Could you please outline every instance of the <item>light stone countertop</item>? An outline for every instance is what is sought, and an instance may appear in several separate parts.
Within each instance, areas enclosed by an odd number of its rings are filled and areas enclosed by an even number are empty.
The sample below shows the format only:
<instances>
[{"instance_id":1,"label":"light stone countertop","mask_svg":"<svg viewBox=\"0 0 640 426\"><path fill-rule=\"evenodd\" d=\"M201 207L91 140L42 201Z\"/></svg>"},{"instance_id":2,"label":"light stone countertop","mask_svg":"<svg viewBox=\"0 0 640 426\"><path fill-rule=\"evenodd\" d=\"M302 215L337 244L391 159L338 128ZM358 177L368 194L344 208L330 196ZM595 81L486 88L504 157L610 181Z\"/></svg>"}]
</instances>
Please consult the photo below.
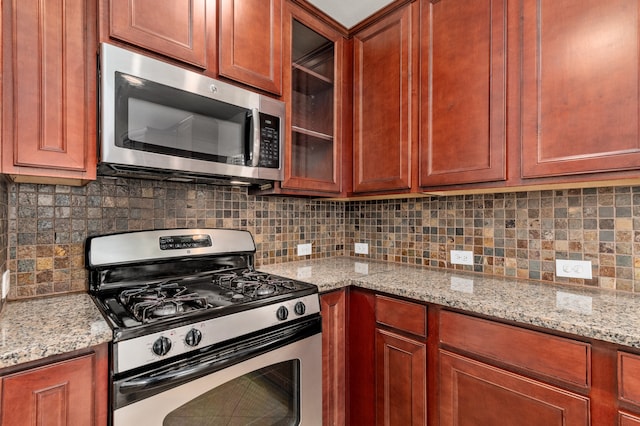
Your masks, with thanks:
<instances>
[{"instance_id":1,"label":"light stone countertop","mask_svg":"<svg viewBox=\"0 0 640 426\"><path fill-rule=\"evenodd\" d=\"M321 293L351 285L497 318L632 347L640 349L640 295L580 286L552 284L511 278L491 277L477 274L373 261L362 258L330 258L261 266L258 270L317 284Z\"/></svg>"},{"instance_id":2,"label":"light stone countertop","mask_svg":"<svg viewBox=\"0 0 640 426\"><path fill-rule=\"evenodd\" d=\"M112 340L112 332L89 295L83 293L8 302L0 313L0 368L12 366L23 363L94 346Z\"/></svg>"}]
</instances>

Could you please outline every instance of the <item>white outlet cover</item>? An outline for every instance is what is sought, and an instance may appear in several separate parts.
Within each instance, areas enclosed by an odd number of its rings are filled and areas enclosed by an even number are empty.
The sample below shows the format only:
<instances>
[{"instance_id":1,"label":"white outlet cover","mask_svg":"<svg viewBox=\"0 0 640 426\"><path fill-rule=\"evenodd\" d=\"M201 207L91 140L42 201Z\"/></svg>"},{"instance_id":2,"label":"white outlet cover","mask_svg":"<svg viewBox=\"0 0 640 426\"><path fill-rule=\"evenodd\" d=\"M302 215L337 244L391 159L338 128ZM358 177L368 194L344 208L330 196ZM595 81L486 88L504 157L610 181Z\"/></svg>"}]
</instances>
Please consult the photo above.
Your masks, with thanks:
<instances>
[{"instance_id":1,"label":"white outlet cover","mask_svg":"<svg viewBox=\"0 0 640 426\"><path fill-rule=\"evenodd\" d=\"M473 251L450 250L450 254L451 264L469 265L473 265Z\"/></svg>"},{"instance_id":2,"label":"white outlet cover","mask_svg":"<svg viewBox=\"0 0 640 426\"><path fill-rule=\"evenodd\" d=\"M561 277L575 278L590 279L592 278L592 268L591 261L569 260L556 259L556 276Z\"/></svg>"},{"instance_id":3,"label":"white outlet cover","mask_svg":"<svg viewBox=\"0 0 640 426\"><path fill-rule=\"evenodd\" d=\"M358 254L368 254L369 252L368 247L368 243L355 243L354 248L355 253Z\"/></svg>"},{"instance_id":4,"label":"white outlet cover","mask_svg":"<svg viewBox=\"0 0 640 426\"><path fill-rule=\"evenodd\" d=\"M306 244L298 244L297 247L297 255L300 256L304 256L311 255L312 253L312 243L308 243Z\"/></svg>"}]
</instances>

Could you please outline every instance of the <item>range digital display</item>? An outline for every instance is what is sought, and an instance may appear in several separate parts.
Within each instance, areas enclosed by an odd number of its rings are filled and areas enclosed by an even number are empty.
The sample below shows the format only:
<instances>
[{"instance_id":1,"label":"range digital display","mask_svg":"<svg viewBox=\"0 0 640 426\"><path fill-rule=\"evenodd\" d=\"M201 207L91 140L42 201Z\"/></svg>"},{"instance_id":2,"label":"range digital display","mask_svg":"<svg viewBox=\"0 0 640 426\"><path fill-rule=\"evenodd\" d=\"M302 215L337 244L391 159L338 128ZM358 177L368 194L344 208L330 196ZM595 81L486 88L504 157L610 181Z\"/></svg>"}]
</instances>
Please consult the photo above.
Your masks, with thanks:
<instances>
[{"instance_id":1,"label":"range digital display","mask_svg":"<svg viewBox=\"0 0 640 426\"><path fill-rule=\"evenodd\" d=\"M159 238L159 245L161 250L171 250L195 248L212 247L212 241L210 235L204 234L198 234L196 235L187 235L165 236Z\"/></svg>"}]
</instances>

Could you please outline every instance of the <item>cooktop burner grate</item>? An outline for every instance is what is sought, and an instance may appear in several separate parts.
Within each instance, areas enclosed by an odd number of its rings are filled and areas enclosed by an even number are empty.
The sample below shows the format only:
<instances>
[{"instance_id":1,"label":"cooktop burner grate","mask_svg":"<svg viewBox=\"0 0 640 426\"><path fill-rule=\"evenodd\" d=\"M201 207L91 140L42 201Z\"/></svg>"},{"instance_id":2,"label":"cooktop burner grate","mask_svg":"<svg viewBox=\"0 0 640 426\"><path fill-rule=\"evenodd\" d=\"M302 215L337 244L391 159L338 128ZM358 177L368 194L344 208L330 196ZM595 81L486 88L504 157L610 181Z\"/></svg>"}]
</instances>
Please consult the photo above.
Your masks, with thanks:
<instances>
[{"instance_id":1,"label":"cooktop burner grate","mask_svg":"<svg viewBox=\"0 0 640 426\"><path fill-rule=\"evenodd\" d=\"M119 298L128 311L140 322L145 323L158 319L183 313L208 308L208 304L207 299L194 292L190 292L187 287L174 283L148 285L144 287L124 290L120 293Z\"/></svg>"}]
</instances>

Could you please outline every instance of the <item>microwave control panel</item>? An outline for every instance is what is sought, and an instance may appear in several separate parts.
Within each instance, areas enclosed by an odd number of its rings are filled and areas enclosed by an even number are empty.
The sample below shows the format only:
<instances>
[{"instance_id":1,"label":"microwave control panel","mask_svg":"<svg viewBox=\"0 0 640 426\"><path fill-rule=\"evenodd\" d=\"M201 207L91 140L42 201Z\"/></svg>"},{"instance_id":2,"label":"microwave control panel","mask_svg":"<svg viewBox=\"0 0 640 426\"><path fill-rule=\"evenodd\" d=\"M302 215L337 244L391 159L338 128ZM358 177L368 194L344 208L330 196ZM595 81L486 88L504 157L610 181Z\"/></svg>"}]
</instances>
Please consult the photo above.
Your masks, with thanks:
<instances>
[{"instance_id":1,"label":"microwave control panel","mask_svg":"<svg viewBox=\"0 0 640 426\"><path fill-rule=\"evenodd\" d=\"M280 122L279 118L268 114L260 113L260 126L261 136L260 152L258 167L279 168L280 166L280 139L279 134Z\"/></svg>"}]
</instances>

